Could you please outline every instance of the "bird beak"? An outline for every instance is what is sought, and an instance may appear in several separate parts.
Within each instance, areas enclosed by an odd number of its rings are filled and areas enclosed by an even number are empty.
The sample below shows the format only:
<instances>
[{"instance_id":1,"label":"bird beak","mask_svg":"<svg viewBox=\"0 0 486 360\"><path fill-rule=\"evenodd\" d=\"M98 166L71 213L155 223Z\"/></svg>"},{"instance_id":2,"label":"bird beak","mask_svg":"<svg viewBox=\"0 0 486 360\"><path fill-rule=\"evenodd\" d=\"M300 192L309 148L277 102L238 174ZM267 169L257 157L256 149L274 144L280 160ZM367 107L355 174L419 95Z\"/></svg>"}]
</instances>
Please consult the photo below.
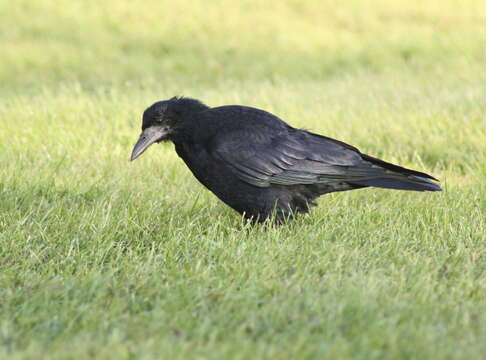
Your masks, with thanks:
<instances>
[{"instance_id":1,"label":"bird beak","mask_svg":"<svg viewBox=\"0 0 486 360\"><path fill-rule=\"evenodd\" d=\"M167 129L161 126L152 126L145 129L141 134L139 139L135 145L132 151L131 158L132 161L139 157L149 146L158 141L163 139L168 133Z\"/></svg>"}]
</instances>

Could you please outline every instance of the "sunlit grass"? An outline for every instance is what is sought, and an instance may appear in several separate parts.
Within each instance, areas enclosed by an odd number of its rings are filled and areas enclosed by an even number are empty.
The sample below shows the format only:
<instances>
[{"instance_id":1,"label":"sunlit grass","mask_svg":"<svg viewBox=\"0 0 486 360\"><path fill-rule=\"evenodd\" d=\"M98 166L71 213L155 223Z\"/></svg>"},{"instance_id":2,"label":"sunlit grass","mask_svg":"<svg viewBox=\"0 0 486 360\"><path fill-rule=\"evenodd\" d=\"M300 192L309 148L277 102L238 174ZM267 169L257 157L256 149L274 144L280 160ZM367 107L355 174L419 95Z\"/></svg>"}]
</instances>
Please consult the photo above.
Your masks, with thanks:
<instances>
[{"instance_id":1,"label":"sunlit grass","mask_svg":"<svg viewBox=\"0 0 486 360\"><path fill-rule=\"evenodd\" d=\"M145 2L139 5L109 0L65 3L50 1L2 2L6 13L0 27L0 358L307 358L352 359L415 358L481 358L486 351L483 335L486 331L486 219L486 52L486 6L480 1L348 1L214 2ZM211 106L238 103L273 111L291 124L357 145L362 151L441 178L444 192L431 194L367 189L324 196L312 213L282 227L252 227L200 185L168 144L153 147L136 162L129 163L130 151L139 133L141 112L154 101L177 95L195 96Z\"/></svg>"}]
</instances>

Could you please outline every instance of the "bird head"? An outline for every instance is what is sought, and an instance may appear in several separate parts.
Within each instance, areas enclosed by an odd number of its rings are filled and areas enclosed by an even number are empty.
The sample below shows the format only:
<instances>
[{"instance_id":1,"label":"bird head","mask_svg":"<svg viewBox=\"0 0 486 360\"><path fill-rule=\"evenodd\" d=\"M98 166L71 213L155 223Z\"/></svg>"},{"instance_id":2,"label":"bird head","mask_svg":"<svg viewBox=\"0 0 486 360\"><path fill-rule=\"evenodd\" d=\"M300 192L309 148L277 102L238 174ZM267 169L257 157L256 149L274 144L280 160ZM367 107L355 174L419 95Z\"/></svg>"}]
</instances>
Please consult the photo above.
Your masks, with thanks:
<instances>
[{"instance_id":1,"label":"bird head","mask_svg":"<svg viewBox=\"0 0 486 360\"><path fill-rule=\"evenodd\" d=\"M142 132L138 140L133 149L131 156L131 160L135 160L149 147L153 144L173 139L184 127L186 120L188 114L198 110L203 110L209 107L196 100L188 98L176 97L170 98L172 99L157 102L146 109L143 114L142 128Z\"/></svg>"}]
</instances>

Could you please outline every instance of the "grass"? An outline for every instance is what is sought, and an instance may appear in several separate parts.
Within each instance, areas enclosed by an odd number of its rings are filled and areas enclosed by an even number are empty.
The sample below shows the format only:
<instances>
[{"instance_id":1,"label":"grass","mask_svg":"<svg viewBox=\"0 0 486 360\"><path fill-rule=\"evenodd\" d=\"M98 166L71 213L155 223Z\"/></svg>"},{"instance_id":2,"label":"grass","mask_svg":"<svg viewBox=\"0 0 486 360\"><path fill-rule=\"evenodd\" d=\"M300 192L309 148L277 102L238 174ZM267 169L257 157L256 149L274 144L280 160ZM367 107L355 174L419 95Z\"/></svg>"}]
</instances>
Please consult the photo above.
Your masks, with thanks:
<instances>
[{"instance_id":1,"label":"grass","mask_svg":"<svg viewBox=\"0 0 486 360\"><path fill-rule=\"evenodd\" d=\"M2 2L0 84L0 358L99 359L277 358L380 359L481 359L486 352L486 68L486 6L481 1L349 1L211 2L171 2L147 1L138 5L110 0L65 3L28 1ZM199 98L211 105L238 103L269 109L291 123L354 144L365 152L440 177L445 191L431 194L367 189L324 196L312 214L283 227L250 226L196 182L169 145L152 147L139 161L128 163L129 154L138 135L142 110L154 101L181 94Z\"/></svg>"}]
</instances>

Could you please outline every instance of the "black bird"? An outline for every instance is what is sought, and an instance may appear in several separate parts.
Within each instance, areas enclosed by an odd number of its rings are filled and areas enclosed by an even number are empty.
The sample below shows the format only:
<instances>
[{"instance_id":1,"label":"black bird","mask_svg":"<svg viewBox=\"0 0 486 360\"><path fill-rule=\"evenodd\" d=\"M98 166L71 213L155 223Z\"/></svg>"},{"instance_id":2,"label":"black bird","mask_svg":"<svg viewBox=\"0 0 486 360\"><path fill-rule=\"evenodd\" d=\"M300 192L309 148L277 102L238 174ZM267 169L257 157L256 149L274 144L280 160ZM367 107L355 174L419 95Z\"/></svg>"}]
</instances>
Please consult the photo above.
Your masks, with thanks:
<instances>
[{"instance_id":1,"label":"black bird","mask_svg":"<svg viewBox=\"0 0 486 360\"><path fill-rule=\"evenodd\" d=\"M362 153L357 148L337 140L292 127L271 113L255 108L235 105L210 108L196 99L175 97L168 100L157 102L145 110L143 115L142 132L131 154L131 161L140 156L151 144L169 140L174 143L177 154L181 157L197 179L225 203L247 218L262 221L274 217L281 222L296 213L307 213L310 206L316 206L315 199L323 194L367 187L422 191L440 191L441 187L432 181L436 179L427 174L395 165Z\"/></svg>"}]
</instances>

